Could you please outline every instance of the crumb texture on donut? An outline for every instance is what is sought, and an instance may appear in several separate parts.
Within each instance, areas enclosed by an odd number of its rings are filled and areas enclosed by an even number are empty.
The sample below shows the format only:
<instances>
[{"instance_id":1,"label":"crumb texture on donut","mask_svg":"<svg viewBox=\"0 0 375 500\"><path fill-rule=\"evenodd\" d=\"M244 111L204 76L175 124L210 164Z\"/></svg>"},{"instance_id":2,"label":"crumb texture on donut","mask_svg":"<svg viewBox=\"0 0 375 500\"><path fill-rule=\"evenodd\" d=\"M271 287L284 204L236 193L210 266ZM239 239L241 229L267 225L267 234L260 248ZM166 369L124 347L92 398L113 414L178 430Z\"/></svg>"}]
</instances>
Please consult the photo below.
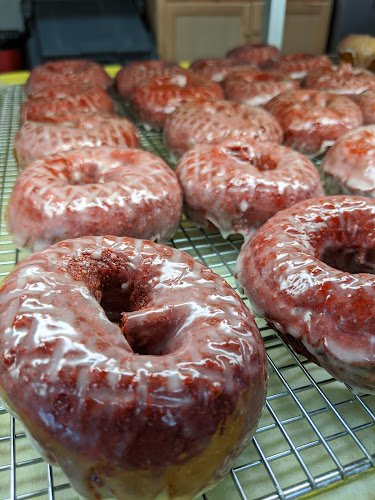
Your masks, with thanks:
<instances>
[{"instance_id":1,"label":"crumb texture on donut","mask_svg":"<svg viewBox=\"0 0 375 500\"><path fill-rule=\"evenodd\" d=\"M172 248L146 241L108 236L67 240L24 259L8 277L0 290L0 382L0 394L10 411L22 421L48 461L60 465L79 494L95 500L109 496L124 500L167 498L191 499L221 479L252 437L264 404L267 378L266 358L263 344L252 314L231 287L220 277L185 253Z\"/></svg>"},{"instance_id":2,"label":"crumb texture on donut","mask_svg":"<svg viewBox=\"0 0 375 500\"><path fill-rule=\"evenodd\" d=\"M323 367L336 378L362 391L375 393L375 317L373 313L375 302L375 199L343 195L317 198L301 202L277 214L262 226L242 248L237 263L236 276L249 298L254 310L264 317L295 349Z\"/></svg>"}]
</instances>

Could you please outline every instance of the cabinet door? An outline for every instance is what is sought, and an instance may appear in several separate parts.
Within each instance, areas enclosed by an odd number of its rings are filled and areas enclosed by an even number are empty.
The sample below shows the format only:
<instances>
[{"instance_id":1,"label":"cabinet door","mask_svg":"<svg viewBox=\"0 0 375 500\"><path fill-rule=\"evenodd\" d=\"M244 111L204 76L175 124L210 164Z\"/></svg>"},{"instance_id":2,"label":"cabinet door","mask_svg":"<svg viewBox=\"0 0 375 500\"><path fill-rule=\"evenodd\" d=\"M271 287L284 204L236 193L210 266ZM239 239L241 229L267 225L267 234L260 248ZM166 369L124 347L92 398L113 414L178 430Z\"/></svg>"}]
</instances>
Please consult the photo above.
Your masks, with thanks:
<instances>
[{"instance_id":1,"label":"cabinet door","mask_svg":"<svg viewBox=\"0 0 375 500\"><path fill-rule=\"evenodd\" d=\"M332 8L332 0L317 1L297 0L288 0L285 19L283 43L282 50L284 54L302 52L316 54L324 53L326 49L330 21Z\"/></svg>"},{"instance_id":2,"label":"cabinet door","mask_svg":"<svg viewBox=\"0 0 375 500\"><path fill-rule=\"evenodd\" d=\"M156 32L159 54L162 59L174 60L178 61L185 60L191 61L201 57L222 57L230 49L238 45L251 42L256 43L260 42L263 10L263 1L256 2L246 1L178 1L158 0L158 7Z\"/></svg>"}]
</instances>

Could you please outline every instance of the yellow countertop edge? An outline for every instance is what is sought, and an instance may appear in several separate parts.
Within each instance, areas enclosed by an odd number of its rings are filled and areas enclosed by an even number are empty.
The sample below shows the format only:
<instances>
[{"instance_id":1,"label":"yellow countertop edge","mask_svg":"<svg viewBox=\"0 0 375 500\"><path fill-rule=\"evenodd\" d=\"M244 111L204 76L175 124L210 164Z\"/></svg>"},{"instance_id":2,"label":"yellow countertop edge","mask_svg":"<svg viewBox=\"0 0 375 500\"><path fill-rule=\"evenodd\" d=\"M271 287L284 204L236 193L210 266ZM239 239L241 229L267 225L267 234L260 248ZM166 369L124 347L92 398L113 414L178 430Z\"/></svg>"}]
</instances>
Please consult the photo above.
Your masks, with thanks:
<instances>
[{"instance_id":1,"label":"yellow countertop edge","mask_svg":"<svg viewBox=\"0 0 375 500\"><path fill-rule=\"evenodd\" d=\"M24 85L30 73L29 71L16 71L18 72L0 73L0 84L7 85ZM104 68L111 78L114 78L122 66L119 64L112 64L110 65L105 65ZM190 64L189 61L180 61L180 66L184 68L188 68Z\"/></svg>"},{"instance_id":2,"label":"yellow countertop edge","mask_svg":"<svg viewBox=\"0 0 375 500\"><path fill-rule=\"evenodd\" d=\"M364 492L369 493L375 490L375 466L363 472L360 472L351 476L338 481L320 489L312 491L301 496L300 498L304 500L316 498L318 500L322 500L326 499L333 500L352 500L354 497L352 487L357 485L358 481L361 481L364 487L361 492L357 490L357 496ZM374 480L374 488L369 488L370 485L365 485L368 479ZM360 496L361 499L366 500L367 497ZM373 497L368 497L369 498L375 498L375 493Z\"/></svg>"}]
</instances>

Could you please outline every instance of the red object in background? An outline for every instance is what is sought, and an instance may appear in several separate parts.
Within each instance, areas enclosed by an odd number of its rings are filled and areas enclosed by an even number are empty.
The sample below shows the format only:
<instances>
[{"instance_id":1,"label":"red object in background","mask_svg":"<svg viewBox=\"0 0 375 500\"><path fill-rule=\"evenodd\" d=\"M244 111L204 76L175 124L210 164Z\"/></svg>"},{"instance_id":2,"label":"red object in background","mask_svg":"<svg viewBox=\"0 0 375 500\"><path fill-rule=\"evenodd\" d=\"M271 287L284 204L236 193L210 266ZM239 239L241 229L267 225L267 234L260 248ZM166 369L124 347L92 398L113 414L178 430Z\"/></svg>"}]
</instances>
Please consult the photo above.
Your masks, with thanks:
<instances>
[{"instance_id":1,"label":"red object in background","mask_svg":"<svg viewBox=\"0 0 375 500\"><path fill-rule=\"evenodd\" d=\"M21 69L21 55L19 49L7 49L3 50L0 50L0 72L8 72L15 71Z\"/></svg>"}]
</instances>

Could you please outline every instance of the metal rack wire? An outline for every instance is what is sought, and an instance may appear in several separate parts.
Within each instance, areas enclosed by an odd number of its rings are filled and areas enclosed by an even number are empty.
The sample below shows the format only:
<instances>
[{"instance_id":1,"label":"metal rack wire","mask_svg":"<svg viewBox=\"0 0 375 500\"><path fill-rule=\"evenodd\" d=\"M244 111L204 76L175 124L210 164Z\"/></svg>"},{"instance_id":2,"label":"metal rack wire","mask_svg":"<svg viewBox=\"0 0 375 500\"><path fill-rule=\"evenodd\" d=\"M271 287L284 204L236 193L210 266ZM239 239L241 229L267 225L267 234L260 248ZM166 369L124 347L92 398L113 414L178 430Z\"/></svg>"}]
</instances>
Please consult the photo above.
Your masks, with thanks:
<instances>
[{"instance_id":1,"label":"metal rack wire","mask_svg":"<svg viewBox=\"0 0 375 500\"><path fill-rule=\"evenodd\" d=\"M324 370L292 352L267 326L262 318L257 318L266 348L269 362L270 376L266 407L256 434L248 448L237 460L234 468L222 483L202 497L208 500L265 499L269 500L297 498L309 492L313 492L375 467L375 396L353 394L349 388L333 379ZM32 499L71 500L78 498L61 471L46 464L30 445L20 424L13 419L4 408L0 407L0 500ZM15 248L6 230L4 216L7 200L19 171L13 153L13 138L19 126L19 108L23 95L21 86L6 87L0 100L0 220L0 280L5 277L26 254ZM224 277L235 290L234 266L243 239L239 236L223 239L217 232L203 230L184 220L179 230L169 244L186 251ZM160 133L146 130L139 125L142 147L171 162ZM129 117L129 111L125 104L116 102L118 112Z\"/></svg>"}]
</instances>

